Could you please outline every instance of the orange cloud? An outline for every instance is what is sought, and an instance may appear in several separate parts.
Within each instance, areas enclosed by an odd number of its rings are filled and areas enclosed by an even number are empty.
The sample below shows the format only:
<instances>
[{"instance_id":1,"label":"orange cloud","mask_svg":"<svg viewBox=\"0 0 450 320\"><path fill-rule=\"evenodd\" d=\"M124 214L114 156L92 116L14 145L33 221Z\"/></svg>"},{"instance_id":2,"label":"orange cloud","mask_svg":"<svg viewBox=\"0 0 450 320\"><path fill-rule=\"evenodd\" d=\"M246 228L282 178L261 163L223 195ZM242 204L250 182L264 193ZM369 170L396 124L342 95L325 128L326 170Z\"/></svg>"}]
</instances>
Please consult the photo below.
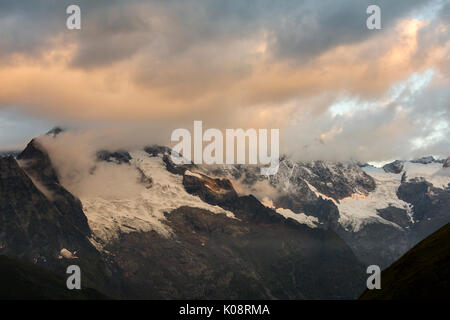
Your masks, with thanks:
<instances>
[{"instance_id":1,"label":"orange cloud","mask_svg":"<svg viewBox=\"0 0 450 320\"><path fill-rule=\"evenodd\" d=\"M443 48L431 48L426 59L416 59L418 49L417 38L425 23L412 19L400 21L394 32L383 33L360 43L338 46L306 63L296 65L291 62L274 60L267 48L264 38L260 38L204 47L161 65L156 61L153 67L149 51L108 66L85 70L73 67L70 62L76 50L74 46L50 48L39 61L21 57L8 64L0 65L0 105L22 105L31 113L49 115L62 119L116 121L141 121L147 119L181 119L192 113L210 112L220 121L228 116L220 116L253 107L247 116L267 124L273 121L266 113L283 105L283 114L287 115L292 108L311 108L311 105L294 104L290 107L285 107L293 100L309 99L327 92L344 92L353 95L369 98L381 95L395 82L408 77L411 73L435 67L445 57ZM328 106L322 104L316 112L324 112ZM156 67L159 72L151 74Z\"/></svg>"}]
</instances>

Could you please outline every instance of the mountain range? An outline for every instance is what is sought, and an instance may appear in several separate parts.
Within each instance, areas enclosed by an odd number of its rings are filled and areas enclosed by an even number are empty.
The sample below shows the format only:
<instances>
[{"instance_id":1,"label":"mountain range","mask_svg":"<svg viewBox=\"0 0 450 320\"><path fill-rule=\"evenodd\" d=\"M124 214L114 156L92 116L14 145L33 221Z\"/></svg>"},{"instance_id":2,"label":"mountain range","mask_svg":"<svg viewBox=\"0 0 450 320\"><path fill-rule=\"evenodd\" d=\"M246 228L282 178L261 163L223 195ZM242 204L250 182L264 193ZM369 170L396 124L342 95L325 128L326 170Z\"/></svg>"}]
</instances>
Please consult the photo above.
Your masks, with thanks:
<instances>
[{"instance_id":1,"label":"mountain range","mask_svg":"<svg viewBox=\"0 0 450 320\"><path fill-rule=\"evenodd\" d=\"M169 147L150 146L137 150L96 150L93 159L83 159L81 167L62 152L56 156L50 142L65 133L59 130L39 138L33 139L21 153L0 158L0 254L29 261L63 277L68 265L77 264L81 267L83 287L92 288L111 298L128 299L355 299L365 290L366 266L375 264L385 269L419 242L450 221L450 178L448 162L428 157L410 161L397 161L381 168L355 162L337 163L321 161L299 162L282 156L278 173L268 178L260 175L258 166L230 165L175 165L171 160Z\"/></svg>"}]
</instances>

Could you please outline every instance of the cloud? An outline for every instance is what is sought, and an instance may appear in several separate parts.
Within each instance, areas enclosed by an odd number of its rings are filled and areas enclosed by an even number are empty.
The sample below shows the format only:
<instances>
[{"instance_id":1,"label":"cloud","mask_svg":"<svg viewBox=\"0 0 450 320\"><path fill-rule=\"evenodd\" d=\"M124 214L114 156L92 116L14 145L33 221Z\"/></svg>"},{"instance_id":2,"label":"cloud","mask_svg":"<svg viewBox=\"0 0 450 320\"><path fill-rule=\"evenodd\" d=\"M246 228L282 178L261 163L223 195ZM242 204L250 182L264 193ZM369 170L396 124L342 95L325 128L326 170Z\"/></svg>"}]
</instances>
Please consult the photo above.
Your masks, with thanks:
<instances>
[{"instance_id":1,"label":"cloud","mask_svg":"<svg viewBox=\"0 0 450 320\"><path fill-rule=\"evenodd\" d=\"M126 164L118 165L106 162L99 162L96 157L96 153L102 145L102 141L101 136L93 132L64 132L55 137L49 136L42 136L38 138L38 142L41 143L49 155L53 165L57 171L61 184L76 196L82 198L87 196L92 197L110 198L121 197L137 197L142 190L145 189L143 185L138 183L140 176L137 170L133 167Z\"/></svg>"},{"instance_id":2,"label":"cloud","mask_svg":"<svg viewBox=\"0 0 450 320\"><path fill-rule=\"evenodd\" d=\"M361 161L379 161L389 159L411 159L425 155L436 155L442 157L447 157L450 147L448 137L450 133L450 114L448 81L443 82L429 70L419 74L415 74L405 81L398 83L396 87L402 89L389 91L386 95L370 102L342 100L342 104L350 106L342 109L342 113L324 113L317 117L305 115L301 118L295 119L285 131L285 151L300 159L305 160L325 159L342 161L350 158ZM412 84L418 84L420 78L429 78L431 73L431 80L418 90L412 90Z\"/></svg>"},{"instance_id":3,"label":"cloud","mask_svg":"<svg viewBox=\"0 0 450 320\"><path fill-rule=\"evenodd\" d=\"M113 141L122 145L150 140L167 145L173 128L192 126L193 120L203 120L206 127L226 128L273 127L281 128L286 152L294 152L304 158L385 157L404 156L412 150L445 153L447 145L440 137L448 131L448 94L450 45L448 11L450 6L441 1L377 1L381 8L383 30L369 31L365 25L367 1L276 1L136 1L38 1L4 1L0 4L0 106L20 106L31 115L71 123L75 126L110 128ZM413 75L423 75L428 69L434 72L432 83L415 92L403 91L403 97L393 96L391 92L400 82L413 87L407 80ZM65 28L65 6L75 3L80 5L82 12L82 31L72 31ZM329 111L344 101L352 101L346 113L338 116Z\"/></svg>"}]
</instances>

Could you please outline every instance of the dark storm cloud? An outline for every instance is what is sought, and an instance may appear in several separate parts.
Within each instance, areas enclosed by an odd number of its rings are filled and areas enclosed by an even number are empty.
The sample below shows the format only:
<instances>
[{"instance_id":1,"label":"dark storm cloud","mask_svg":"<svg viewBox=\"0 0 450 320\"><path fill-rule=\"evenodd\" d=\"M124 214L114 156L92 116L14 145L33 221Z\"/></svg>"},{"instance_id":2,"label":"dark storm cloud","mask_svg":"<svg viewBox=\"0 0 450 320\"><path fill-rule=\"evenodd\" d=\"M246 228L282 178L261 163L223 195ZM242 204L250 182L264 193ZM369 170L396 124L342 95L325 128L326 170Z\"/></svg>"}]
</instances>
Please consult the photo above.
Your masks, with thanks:
<instances>
[{"instance_id":1,"label":"dark storm cloud","mask_svg":"<svg viewBox=\"0 0 450 320\"><path fill-rule=\"evenodd\" d=\"M303 1L300 6L296 1L292 9L280 12L272 31L273 41L273 49L276 55L287 58L305 60L320 54L324 51L337 46L356 42L367 39L378 32L367 29L366 24L367 17L366 10L369 5L375 4L380 7L381 15L382 29L388 29L394 25L396 21L419 7L426 5L429 1L418 0L406 1L378 1L364 0L360 1L348 0L335 1L331 0L321 1Z\"/></svg>"},{"instance_id":2,"label":"dark storm cloud","mask_svg":"<svg viewBox=\"0 0 450 320\"><path fill-rule=\"evenodd\" d=\"M31 56L36 54L42 49L49 46L49 41L51 37L56 35L61 31L61 26L65 21L65 16L56 14L58 11L65 10L64 3L56 1L35 1L27 0L23 1L5 0L0 2L0 57L4 57L16 53L26 54Z\"/></svg>"},{"instance_id":3,"label":"dark storm cloud","mask_svg":"<svg viewBox=\"0 0 450 320\"><path fill-rule=\"evenodd\" d=\"M366 9L369 4L377 4L381 6L383 27L387 28L412 10L429 2L421 0L371 1L351 0L335 1L289 0L281 1L262 0L258 1L242 0L225 1L221 0L209 1L192 0L168 1L108 1L104 0L88 1L24 0L26 1L6 0L0 2L0 55L6 56L15 53L19 53L32 55L49 46L51 40L59 39L64 44L76 43L78 50L71 63L78 67L91 67L108 64L128 58L146 47L152 47L145 54L166 59L185 53L192 48L212 42L216 44L223 42L260 36L264 33L269 36L269 50L275 58L288 58L302 61L338 45L360 41L375 34L367 30L365 23L367 17ZM82 32L71 32L65 28L66 9L69 4L78 4L82 11Z\"/></svg>"},{"instance_id":4,"label":"dark storm cloud","mask_svg":"<svg viewBox=\"0 0 450 320\"><path fill-rule=\"evenodd\" d=\"M127 54L129 49L122 48L127 44L117 40L113 47L105 45L117 34L125 34L142 27L134 16L134 12L127 9L138 3L134 1L103 0L87 1L65 0L1 0L0 5L0 57L4 58L14 54L18 54L38 58L41 53L57 45L66 45L77 44L80 51L79 55L92 54L94 61L98 55L113 56L113 60L122 58ZM66 12L67 7L73 4L80 5L82 12L83 29L83 33L72 32L66 28L66 20L68 16ZM97 41L90 41L95 37ZM121 50L125 54L120 54Z\"/></svg>"}]
</instances>

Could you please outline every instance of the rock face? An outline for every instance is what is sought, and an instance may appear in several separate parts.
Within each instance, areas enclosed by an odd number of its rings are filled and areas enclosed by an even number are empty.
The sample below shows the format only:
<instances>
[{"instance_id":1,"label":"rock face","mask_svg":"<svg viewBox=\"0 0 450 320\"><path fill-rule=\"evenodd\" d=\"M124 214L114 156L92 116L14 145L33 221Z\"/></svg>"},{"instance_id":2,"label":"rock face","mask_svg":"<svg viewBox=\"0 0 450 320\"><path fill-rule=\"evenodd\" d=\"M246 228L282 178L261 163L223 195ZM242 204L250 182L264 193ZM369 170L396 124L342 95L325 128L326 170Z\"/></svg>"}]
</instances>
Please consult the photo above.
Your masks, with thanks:
<instances>
[{"instance_id":1,"label":"rock face","mask_svg":"<svg viewBox=\"0 0 450 320\"><path fill-rule=\"evenodd\" d=\"M23 169L13 157L0 158L0 254L22 258L48 269L56 271L58 274L65 275L66 267L74 262L60 257L61 250L65 248L73 252L77 252L77 264L84 270L83 283L87 286L94 287L105 292L117 284L107 280L111 274L111 270L104 262L101 255L89 240L91 232L79 201L59 184L56 175L46 154L38 149L36 142L32 142L20 156L25 169Z\"/></svg>"},{"instance_id":2,"label":"rock face","mask_svg":"<svg viewBox=\"0 0 450 320\"><path fill-rule=\"evenodd\" d=\"M445 168L449 168L450 166L450 157L448 157L443 164L444 169Z\"/></svg>"},{"instance_id":3,"label":"rock face","mask_svg":"<svg viewBox=\"0 0 450 320\"><path fill-rule=\"evenodd\" d=\"M336 231L339 236L346 241L360 261L362 261L366 267L373 264L384 268L400 257L405 252L410 248L410 246L407 233L403 230L390 224L380 223L375 221L372 223L368 223L363 226L356 232L350 232L338 226Z\"/></svg>"},{"instance_id":4,"label":"rock face","mask_svg":"<svg viewBox=\"0 0 450 320\"><path fill-rule=\"evenodd\" d=\"M366 300L419 300L423 299L430 300L450 300L450 223L449 223L416 245L397 261L381 273L381 290L366 290L360 298Z\"/></svg>"},{"instance_id":5,"label":"rock face","mask_svg":"<svg viewBox=\"0 0 450 320\"><path fill-rule=\"evenodd\" d=\"M411 225L411 220L405 212L405 210L392 206L388 206L388 207L381 209L378 210L379 215L383 218L394 223L403 228L409 228Z\"/></svg>"},{"instance_id":6,"label":"rock face","mask_svg":"<svg viewBox=\"0 0 450 320\"><path fill-rule=\"evenodd\" d=\"M412 160L410 161L413 163L429 164L437 161L436 160L433 156L426 156L418 159Z\"/></svg>"},{"instance_id":7,"label":"rock face","mask_svg":"<svg viewBox=\"0 0 450 320\"><path fill-rule=\"evenodd\" d=\"M383 168L385 171L385 172L398 174L401 173L404 167L403 162L399 160L395 160L394 162L384 165Z\"/></svg>"},{"instance_id":8,"label":"rock face","mask_svg":"<svg viewBox=\"0 0 450 320\"><path fill-rule=\"evenodd\" d=\"M80 228L73 224L74 219L70 219L65 213L61 212L55 203L48 200L46 196L36 188L32 181L12 157L0 159L0 209L2 220L0 238L2 245L1 253L18 253L22 256L44 263L51 258L57 258L60 249L71 246L78 242L79 247L72 249L80 250L83 242L87 242L86 235L82 230L86 227L81 224Z\"/></svg>"},{"instance_id":9,"label":"rock face","mask_svg":"<svg viewBox=\"0 0 450 320\"><path fill-rule=\"evenodd\" d=\"M192 194L197 195L204 201L208 203L216 205L220 205L226 203L231 200L237 198L237 194L232 185L230 181L226 179L213 179L205 175L198 173L193 173L188 170L186 170L183 176L183 184L187 192Z\"/></svg>"},{"instance_id":10,"label":"rock face","mask_svg":"<svg viewBox=\"0 0 450 320\"><path fill-rule=\"evenodd\" d=\"M50 136L55 137L61 133L65 132L66 130L58 126L57 126L53 128L46 133L47 136Z\"/></svg>"},{"instance_id":11,"label":"rock face","mask_svg":"<svg viewBox=\"0 0 450 320\"><path fill-rule=\"evenodd\" d=\"M190 164L176 165L171 159L170 155L166 151L163 156L163 160L165 164L167 171L168 171L174 174L183 175L186 170L191 170L197 167L193 164ZM148 149L145 149L147 153L148 153L153 156L155 156L153 151L149 152Z\"/></svg>"},{"instance_id":12,"label":"rock face","mask_svg":"<svg viewBox=\"0 0 450 320\"><path fill-rule=\"evenodd\" d=\"M270 215L253 197L236 201L236 207L242 208L235 213L241 221L196 208L182 207L168 214L168 223L175 233L175 239L164 238L155 233L133 233L125 234L117 241L108 246L107 250L114 253L114 258L126 273L127 297L134 298L140 297L162 299L301 299L331 299L350 298L364 288L364 270L346 244L333 232L321 230L314 230L290 220L285 220L277 214Z\"/></svg>"},{"instance_id":13,"label":"rock face","mask_svg":"<svg viewBox=\"0 0 450 320\"><path fill-rule=\"evenodd\" d=\"M274 189L266 195L276 195L271 199L274 203L275 207L288 208L297 213L301 212L318 217L323 227L327 227L331 224L336 224L338 218L336 202L357 193L367 194L375 189L375 181L368 175L355 163L328 163L323 161L307 162L294 162L284 157L280 163L278 173L268 179L260 175L260 169L256 167L238 165L215 167L211 168L198 166L197 170L209 175L225 178L239 182L248 189L244 191L259 193L258 186L262 184L265 189Z\"/></svg>"},{"instance_id":14,"label":"rock face","mask_svg":"<svg viewBox=\"0 0 450 320\"><path fill-rule=\"evenodd\" d=\"M387 267L420 241L450 221L450 187L436 187L422 177L409 179L405 173L395 191L396 198L408 204L409 208L403 209L390 204L386 208L378 209L378 215L392 224L380 223L375 221L364 225L358 232L347 232L338 227L337 233L351 246L358 258L368 264L378 262L381 267Z\"/></svg>"},{"instance_id":15,"label":"rock face","mask_svg":"<svg viewBox=\"0 0 450 320\"><path fill-rule=\"evenodd\" d=\"M418 179L414 179L407 182L402 183L398 189L397 193L399 198L412 204L413 206L412 217L414 222L410 227L410 234L409 239L411 246L420 241L450 221L449 211L450 205L450 188L440 189L442 188L436 188L430 183L426 181Z\"/></svg>"},{"instance_id":16,"label":"rock face","mask_svg":"<svg viewBox=\"0 0 450 320\"><path fill-rule=\"evenodd\" d=\"M63 187L61 185L47 153L40 144L36 140L32 140L17 158L25 172L41 190L49 198L59 211L70 223L81 231L84 236L90 236L90 231L87 220L83 212L81 202Z\"/></svg>"},{"instance_id":17,"label":"rock face","mask_svg":"<svg viewBox=\"0 0 450 320\"><path fill-rule=\"evenodd\" d=\"M128 162L132 159L131 158L128 152L124 151L119 151L111 152L104 150L97 152L97 159L101 161L112 162L119 164L126 163L130 163Z\"/></svg>"}]
</instances>

